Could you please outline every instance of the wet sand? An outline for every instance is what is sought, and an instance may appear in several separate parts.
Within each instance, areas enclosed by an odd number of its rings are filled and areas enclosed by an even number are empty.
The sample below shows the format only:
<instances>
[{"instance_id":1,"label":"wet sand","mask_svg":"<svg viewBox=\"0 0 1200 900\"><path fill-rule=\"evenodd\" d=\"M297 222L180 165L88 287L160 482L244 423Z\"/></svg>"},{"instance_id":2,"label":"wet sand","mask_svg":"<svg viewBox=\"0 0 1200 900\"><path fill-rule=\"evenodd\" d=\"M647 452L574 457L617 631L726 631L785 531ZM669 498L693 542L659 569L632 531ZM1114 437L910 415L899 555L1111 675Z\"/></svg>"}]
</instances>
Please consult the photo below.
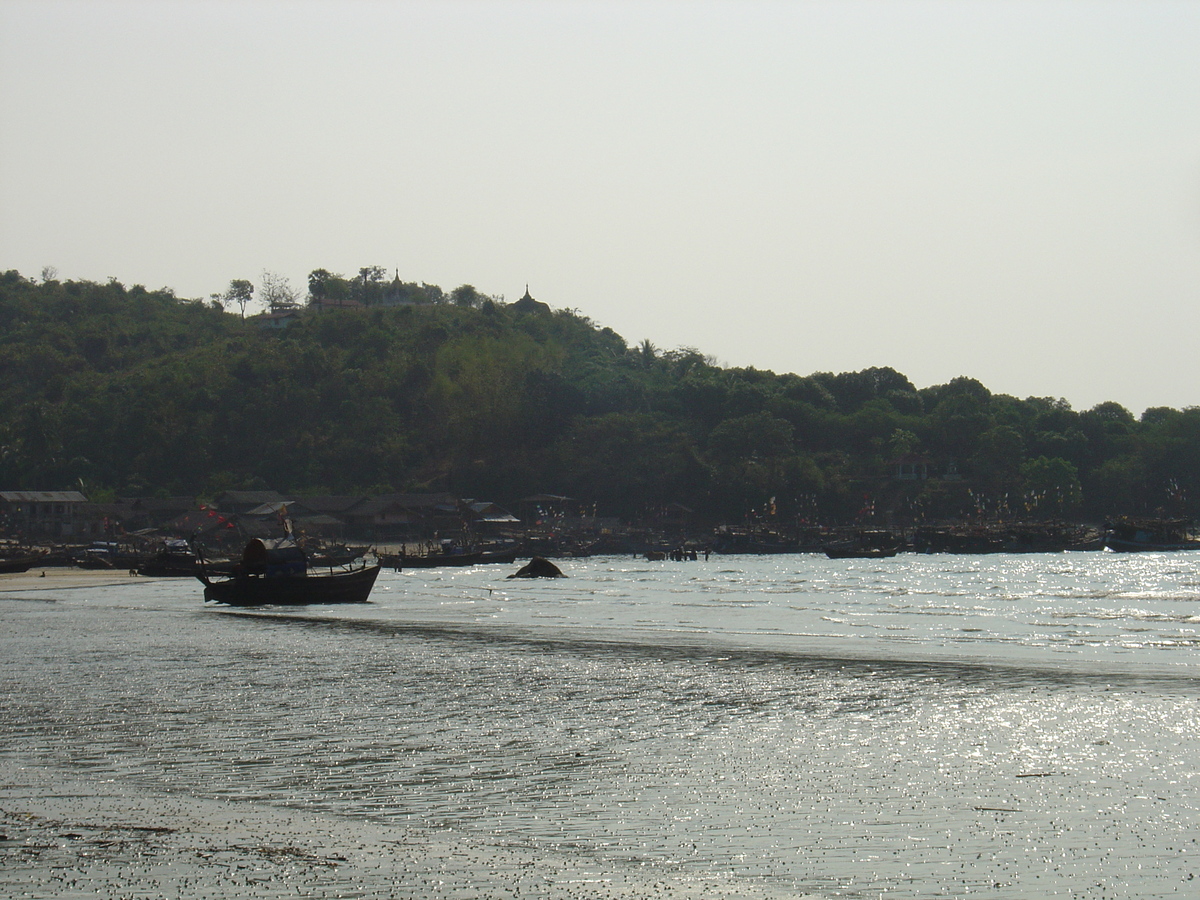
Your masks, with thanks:
<instances>
[{"instance_id":1,"label":"wet sand","mask_svg":"<svg viewBox=\"0 0 1200 900\"><path fill-rule=\"evenodd\" d=\"M605 872L591 857L526 848L499 835L487 842L427 828L376 825L333 815L250 802L219 801L146 790L111 780L85 781L61 771L0 757L0 895L11 898L161 898L395 897L517 898L776 897L778 893L735 884L721 875L668 884L658 879L640 879L634 874Z\"/></svg>"},{"instance_id":2,"label":"wet sand","mask_svg":"<svg viewBox=\"0 0 1200 900\"><path fill-rule=\"evenodd\" d=\"M1200 689L1195 612L1200 586L1186 561L1079 556L968 561L919 557L860 568L823 559L719 561L713 568L576 560L566 581L514 586L492 571L383 573L371 604L331 610L242 612L204 605L197 582L70 570L0 579L0 897L243 897L550 898L833 897L1152 898L1194 896ZM835 646L879 650L862 660L812 654L813 633ZM745 651L750 636L769 649Z\"/></svg>"},{"instance_id":3,"label":"wet sand","mask_svg":"<svg viewBox=\"0 0 1200 900\"><path fill-rule=\"evenodd\" d=\"M134 585L140 583L148 583L158 580L129 574L128 570L97 570L66 567L49 567L45 568L32 568L28 572L0 574L0 595L33 591L89 588L112 585Z\"/></svg>"},{"instance_id":4,"label":"wet sand","mask_svg":"<svg viewBox=\"0 0 1200 900\"><path fill-rule=\"evenodd\" d=\"M607 898L748 896L722 875L667 884L638 877L637 872L609 872L588 854L546 851L504 834L465 835L415 822L401 826L377 824L328 813L251 801L219 800L154 789L103 773L92 779L80 775L77 759L61 767L45 756L19 757L0 748L0 896L7 898L218 898L339 897L450 898ZM118 586L125 588L181 579L146 578L119 571L51 567L0 576L0 598L26 601L66 599L65 591Z\"/></svg>"},{"instance_id":5,"label":"wet sand","mask_svg":"<svg viewBox=\"0 0 1200 900\"><path fill-rule=\"evenodd\" d=\"M254 805L230 804L142 792L111 782L90 783L63 777L52 771L5 761L0 764L0 860L0 893L10 897L82 897L207 896L274 897L299 891L311 895L347 884L345 875L355 867L349 857L362 855L364 843L349 844L332 822L323 827L312 817L292 816Z\"/></svg>"}]
</instances>

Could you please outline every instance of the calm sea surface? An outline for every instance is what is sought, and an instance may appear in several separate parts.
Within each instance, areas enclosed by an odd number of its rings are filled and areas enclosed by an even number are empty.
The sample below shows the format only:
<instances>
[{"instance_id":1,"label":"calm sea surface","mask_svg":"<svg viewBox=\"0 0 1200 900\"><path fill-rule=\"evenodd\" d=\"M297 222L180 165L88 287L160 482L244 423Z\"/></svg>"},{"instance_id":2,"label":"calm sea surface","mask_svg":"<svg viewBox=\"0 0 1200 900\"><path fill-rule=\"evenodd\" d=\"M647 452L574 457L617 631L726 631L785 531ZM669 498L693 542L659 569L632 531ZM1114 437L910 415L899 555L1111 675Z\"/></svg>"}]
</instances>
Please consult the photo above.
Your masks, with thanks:
<instances>
[{"instance_id":1,"label":"calm sea surface","mask_svg":"<svg viewBox=\"0 0 1200 900\"><path fill-rule=\"evenodd\" d=\"M725 557L676 564L612 557L560 562L569 578L551 581L506 581L514 566L384 573L365 606L242 611L203 605L198 583L181 580L0 596L0 755L197 799L252 802L425 830L478 846L516 848L542 859L586 859L597 873L666 886L721 885L711 896L834 897L1200 897L1200 554L902 555L883 561L833 561L812 555ZM484 896L506 878L465 864L443 871L444 896ZM543 882L528 896L568 896L568 888ZM408 896L403 878L380 895Z\"/></svg>"}]
</instances>

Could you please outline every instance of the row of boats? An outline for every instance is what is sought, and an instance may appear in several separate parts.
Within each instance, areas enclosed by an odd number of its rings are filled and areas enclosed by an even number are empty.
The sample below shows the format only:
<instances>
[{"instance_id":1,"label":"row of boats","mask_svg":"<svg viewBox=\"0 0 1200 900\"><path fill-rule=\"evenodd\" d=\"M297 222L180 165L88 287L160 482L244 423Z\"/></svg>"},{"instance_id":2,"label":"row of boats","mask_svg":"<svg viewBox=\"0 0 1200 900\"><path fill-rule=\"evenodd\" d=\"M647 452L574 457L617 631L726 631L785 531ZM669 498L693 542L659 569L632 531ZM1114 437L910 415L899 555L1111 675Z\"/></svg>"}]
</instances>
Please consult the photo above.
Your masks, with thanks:
<instances>
[{"instance_id":1,"label":"row of boats","mask_svg":"<svg viewBox=\"0 0 1200 900\"><path fill-rule=\"evenodd\" d=\"M194 552L185 541L170 541L155 553L130 562L103 546L92 548L74 563L89 568L127 568L131 573L152 576L196 577L203 583L205 600L235 606L292 605L366 602L382 568L412 569L514 562L523 552L516 544L490 549L463 549L448 542L425 548L422 554L373 554L368 547L335 547L307 551L290 540L270 542L255 538L245 545L238 560L209 560ZM889 558L902 552L935 553L1043 552L1076 549L1105 549L1118 552L1198 550L1200 541L1192 536L1190 520L1127 519L1107 524L1101 536L1088 536L1069 526L1041 525L999 531L995 528L919 529L907 536L882 529L860 531L825 544L822 549L829 558ZM0 554L0 573L17 573L47 563L47 553ZM532 577L559 572L538 555ZM662 558L665 554L645 553L647 559ZM521 578L531 574L528 566L516 575Z\"/></svg>"},{"instance_id":2,"label":"row of boats","mask_svg":"<svg viewBox=\"0 0 1200 900\"><path fill-rule=\"evenodd\" d=\"M1200 540L1192 536L1190 519L1124 519L1107 523L1102 531L1074 526L1051 524L946 528L918 528L909 536L885 530L861 530L852 536L823 545L822 550L831 558L888 558L901 552L970 554L1049 552L1106 550L1114 552L1162 552L1200 549Z\"/></svg>"},{"instance_id":3,"label":"row of boats","mask_svg":"<svg viewBox=\"0 0 1200 900\"><path fill-rule=\"evenodd\" d=\"M205 600L238 606L365 602L383 565L399 569L514 561L519 551L516 547L495 551L459 551L448 545L435 552L418 556L384 555L377 562L314 575L303 550L297 546L269 548L257 538L248 544L239 565L225 577L216 580L202 562L197 576L204 584ZM1082 541L1078 532L1061 526L1045 525L998 533L994 530L939 530L918 532L908 539L885 530L861 530L852 537L825 545L824 553L831 558L888 558L906 550L921 552L1008 552L1078 549L1106 549L1118 552L1200 550L1200 541L1192 537L1188 520L1153 520L1125 520L1107 525L1101 538ZM562 575L552 564L537 556L519 575ZM662 554L645 553L648 559L661 558Z\"/></svg>"}]
</instances>

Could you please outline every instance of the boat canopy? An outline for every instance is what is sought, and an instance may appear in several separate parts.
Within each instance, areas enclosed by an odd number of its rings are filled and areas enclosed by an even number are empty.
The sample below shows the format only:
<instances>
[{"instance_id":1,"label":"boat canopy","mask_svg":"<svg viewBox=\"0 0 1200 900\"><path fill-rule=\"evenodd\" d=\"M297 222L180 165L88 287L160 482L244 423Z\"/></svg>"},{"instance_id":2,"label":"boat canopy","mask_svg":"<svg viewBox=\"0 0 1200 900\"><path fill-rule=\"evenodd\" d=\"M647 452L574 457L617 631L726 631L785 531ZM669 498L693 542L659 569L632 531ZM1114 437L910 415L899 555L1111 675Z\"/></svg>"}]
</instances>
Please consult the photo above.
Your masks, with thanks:
<instances>
[{"instance_id":1,"label":"boat canopy","mask_svg":"<svg viewBox=\"0 0 1200 900\"><path fill-rule=\"evenodd\" d=\"M256 538L248 542L243 552L242 567L245 574L260 574L270 577L280 575L304 575L307 570L307 559L303 549L293 544L269 549L262 540Z\"/></svg>"}]
</instances>

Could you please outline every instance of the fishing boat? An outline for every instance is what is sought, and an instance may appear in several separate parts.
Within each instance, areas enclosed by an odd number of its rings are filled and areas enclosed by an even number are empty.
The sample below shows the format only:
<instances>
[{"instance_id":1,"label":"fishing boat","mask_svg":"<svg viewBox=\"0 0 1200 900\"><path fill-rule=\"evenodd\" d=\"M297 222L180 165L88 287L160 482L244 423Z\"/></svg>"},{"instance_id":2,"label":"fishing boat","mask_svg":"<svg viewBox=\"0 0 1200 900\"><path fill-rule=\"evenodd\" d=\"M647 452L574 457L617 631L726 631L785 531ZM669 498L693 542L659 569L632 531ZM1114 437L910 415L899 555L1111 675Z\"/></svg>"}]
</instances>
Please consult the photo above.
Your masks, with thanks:
<instances>
[{"instance_id":1,"label":"fishing boat","mask_svg":"<svg viewBox=\"0 0 1200 900\"><path fill-rule=\"evenodd\" d=\"M520 546L510 546L508 547L482 550L480 554L480 563L487 564L494 564L501 563L508 564L514 562L522 553Z\"/></svg>"},{"instance_id":2,"label":"fishing boat","mask_svg":"<svg viewBox=\"0 0 1200 900\"><path fill-rule=\"evenodd\" d=\"M1200 542L1192 534L1192 522L1188 519L1148 519L1127 518L1106 524L1104 543L1106 549L1116 552L1143 552L1193 550L1200 550Z\"/></svg>"},{"instance_id":3,"label":"fishing boat","mask_svg":"<svg viewBox=\"0 0 1200 900\"><path fill-rule=\"evenodd\" d=\"M353 603L367 602L380 570L380 565L364 565L356 569L323 573L310 572L304 550L294 544L269 548L261 539L253 539L246 546L241 560L229 578L214 580L202 560L197 577L204 585L205 601L235 606L286 606Z\"/></svg>"},{"instance_id":4,"label":"fishing boat","mask_svg":"<svg viewBox=\"0 0 1200 900\"><path fill-rule=\"evenodd\" d=\"M383 565L398 571L405 569L472 566L480 564L513 563L523 551L518 547L509 547L504 549L488 550L440 550L424 555L386 554L380 557L380 561Z\"/></svg>"},{"instance_id":5,"label":"fishing boat","mask_svg":"<svg viewBox=\"0 0 1200 900\"><path fill-rule=\"evenodd\" d=\"M44 556L39 554L16 557L6 557L0 558L0 574L7 574L24 573L30 568L43 560Z\"/></svg>"},{"instance_id":6,"label":"fishing boat","mask_svg":"<svg viewBox=\"0 0 1200 900\"><path fill-rule=\"evenodd\" d=\"M901 540L890 532L879 530L859 531L853 538L824 545L823 550L829 559L877 559L894 557L899 551Z\"/></svg>"},{"instance_id":7,"label":"fishing boat","mask_svg":"<svg viewBox=\"0 0 1200 900\"><path fill-rule=\"evenodd\" d=\"M133 548L116 542L94 541L91 545L83 550L74 560L74 566L90 570L105 569L130 570L136 569L145 560Z\"/></svg>"},{"instance_id":8,"label":"fishing boat","mask_svg":"<svg viewBox=\"0 0 1200 900\"><path fill-rule=\"evenodd\" d=\"M158 552L137 564L133 569L138 575L153 577L194 577L198 572L199 560L185 540L168 540Z\"/></svg>"},{"instance_id":9,"label":"fishing boat","mask_svg":"<svg viewBox=\"0 0 1200 900\"><path fill-rule=\"evenodd\" d=\"M877 559L895 557L899 549L895 547L887 548L875 548L863 547L852 542L842 545L826 545L824 551L829 559Z\"/></svg>"},{"instance_id":10,"label":"fishing boat","mask_svg":"<svg viewBox=\"0 0 1200 900\"><path fill-rule=\"evenodd\" d=\"M478 551L452 551L448 552L437 552L426 555L411 556L402 554L388 557L384 560L386 564L393 564L396 569L428 568L462 566L474 565L482 561L482 553Z\"/></svg>"},{"instance_id":11,"label":"fishing boat","mask_svg":"<svg viewBox=\"0 0 1200 900\"><path fill-rule=\"evenodd\" d=\"M324 547L308 551L308 559L310 568L331 568L351 566L358 560L366 556L372 549L368 546L351 546L340 545L336 546Z\"/></svg>"}]
</instances>

